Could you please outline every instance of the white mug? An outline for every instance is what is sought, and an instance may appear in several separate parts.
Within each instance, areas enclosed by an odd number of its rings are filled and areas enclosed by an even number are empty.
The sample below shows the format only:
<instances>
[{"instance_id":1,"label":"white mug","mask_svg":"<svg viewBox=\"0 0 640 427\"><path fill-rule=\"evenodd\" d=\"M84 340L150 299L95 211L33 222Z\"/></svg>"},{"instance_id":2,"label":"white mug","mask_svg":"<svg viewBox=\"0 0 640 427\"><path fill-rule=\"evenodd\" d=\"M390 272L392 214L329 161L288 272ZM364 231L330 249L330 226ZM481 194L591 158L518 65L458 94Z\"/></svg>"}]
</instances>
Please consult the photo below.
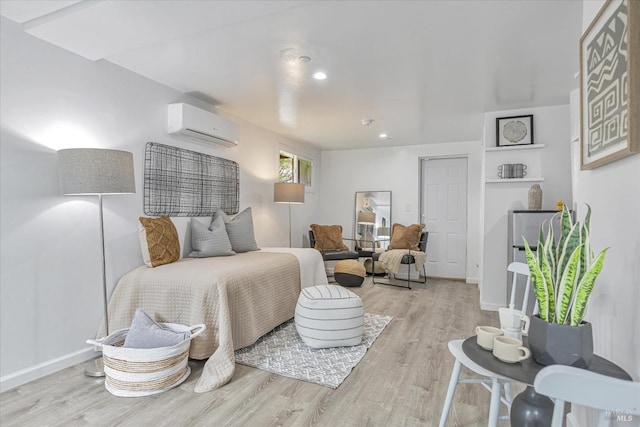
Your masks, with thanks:
<instances>
[{"instance_id":1,"label":"white mug","mask_svg":"<svg viewBox=\"0 0 640 427\"><path fill-rule=\"evenodd\" d=\"M504 331L504 336L506 337L510 337L515 338L519 340L522 340L523 332L522 334L522 329L518 328L513 328L505 327L501 329Z\"/></svg>"},{"instance_id":2,"label":"white mug","mask_svg":"<svg viewBox=\"0 0 640 427\"><path fill-rule=\"evenodd\" d=\"M501 329L489 326L477 326L476 329L477 340L477 344L481 347L487 350L492 350L494 343L494 338L501 335L504 333Z\"/></svg>"},{"instance_id":3,"label":"white mug","mask_svg":"<svg viewBox=\"0 0 640 427\"><path fill-rule=\"evenodd\" d=\"M497 336L494 338L493 351L493 355L500 360L507 363L517 363L530 357L530 350L522 345L522 341L515 338L503 336Z\"/></svg>"},{"instance_id":4,"label":"white mug","mask_svg":"<svg viewBox=\"0 0 640 427\"><path fill-rule=\"evenodd\" d=\"M501 327L505 332L514 332L518 329L520 332L520 337L522 333L527 334L528 332L530 322L530 318L521 311L510 307L508 308L499 308L499 315Z\"/></svg>"}]
</instances>

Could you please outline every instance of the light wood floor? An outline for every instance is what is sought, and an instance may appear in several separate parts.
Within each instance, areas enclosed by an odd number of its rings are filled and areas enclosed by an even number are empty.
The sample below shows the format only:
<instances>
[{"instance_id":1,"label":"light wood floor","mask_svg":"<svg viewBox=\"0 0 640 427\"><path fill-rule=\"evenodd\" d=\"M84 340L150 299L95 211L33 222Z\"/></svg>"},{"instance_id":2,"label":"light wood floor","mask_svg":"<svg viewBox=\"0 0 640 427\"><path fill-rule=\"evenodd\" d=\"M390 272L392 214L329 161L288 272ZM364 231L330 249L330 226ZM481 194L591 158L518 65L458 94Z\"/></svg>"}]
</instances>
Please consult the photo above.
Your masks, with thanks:
<instances>
[{"instance_id":1,"label":"light wood floor","mask_svg":"<svg viewBox=\"0 0 640 427\"><path fill-rule=\"evenodd\" d=\"M454 361L447 348L447 341L472 335L478 324L498 326L497 312L480 311L478 286L432 278L427 284L413 284L411 290L375 284L368 278L362 288L350 288L363 298L366 312L390 315L394 318L340 387L336 390L279 376L260 370L239 365L231 382L217 391L199 394L192 391L205 362L190 362L193 370L189 379L178 388L152 397L136 398L116 398L104 389L102 380L89 378L84 375L82 366L75 366L0 394L0 426L9 426L338 426L437 426ZM489 393L479 385L458 385L447 426L476 426L487 425Z\"/></svg>"}]
</instances>

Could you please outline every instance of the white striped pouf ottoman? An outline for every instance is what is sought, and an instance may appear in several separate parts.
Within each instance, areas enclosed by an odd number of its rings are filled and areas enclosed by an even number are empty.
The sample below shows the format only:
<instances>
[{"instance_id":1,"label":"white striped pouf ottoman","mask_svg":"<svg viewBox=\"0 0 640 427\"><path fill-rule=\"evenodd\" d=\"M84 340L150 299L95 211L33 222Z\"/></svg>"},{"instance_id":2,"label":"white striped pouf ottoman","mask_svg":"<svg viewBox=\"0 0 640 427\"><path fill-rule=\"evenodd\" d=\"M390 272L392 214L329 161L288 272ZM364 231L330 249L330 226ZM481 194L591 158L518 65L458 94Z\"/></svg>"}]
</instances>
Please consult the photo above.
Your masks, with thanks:
<instances>
[{"instance_id":1,"label":"white striped pouf ottoman","mask_svg":"<svg viewBox=\"0 0 640 427\"><path fill-rule=\"evenodd\" d=\"M303 288L297 302L295 313L295 323L298 334L307 345L314 348L322 348L359 345L362 341L364 321L364 309L361 298L351 291L340 286L330 285L320 285L312 287Z\"/></svg>"}]
</instances>

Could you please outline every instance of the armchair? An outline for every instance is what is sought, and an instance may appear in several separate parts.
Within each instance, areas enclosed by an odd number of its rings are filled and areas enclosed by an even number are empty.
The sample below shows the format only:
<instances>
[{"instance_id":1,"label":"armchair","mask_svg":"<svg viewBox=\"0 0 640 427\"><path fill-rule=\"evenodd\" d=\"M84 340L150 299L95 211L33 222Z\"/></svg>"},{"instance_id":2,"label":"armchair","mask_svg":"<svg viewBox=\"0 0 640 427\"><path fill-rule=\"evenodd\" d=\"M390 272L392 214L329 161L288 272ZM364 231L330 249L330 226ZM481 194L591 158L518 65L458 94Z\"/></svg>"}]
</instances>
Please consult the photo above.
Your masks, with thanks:
<instances>
[{"instance_id":1,"label":"armchair","mask_svg":"<svg viewBox=\"0 0 640 427\"><path fill-rule=\"evenodd\" d=\"M358 252L350 249L344 244L342 234L342 227L338 225L328 226L321 226L313 223L309 232L309 238L311 247L317 249L322 255L325 266L325 270L328 276L333 276L333 269L336 263L341 260L345 260L349 259L358 260L360 256Z\"/></svg>"},{"instance_id":2,"label":"armchair","mask_svg":"<svg viewBox=\"0 0 640 427\"><path fill-rule=\"evenodd\" d=\"M406 249L406 254L402 255L399 264L406 269L407 278L406 281L406 286L394 284L391 280L397 278L398 271L387 271L389 281L376 281L374 274L373 279L373 284L382 284L411 288L410 284L412 281L418 283L426 283L426 270L424 262L418 273L418 280L411 280L411 269L417 262L416 260L417 252L421 252L426 254L426 250L428 237L428 232L424 231L420 235L420 240L417 242L410 242L409 249ZM372 257L374 262L382 262L384 265L386 251L381 253L374 253ZM419 280L421 275L425 280ZM413 245L414 249L410 249ZM418 250L415 250L416 246Z\"/></svg>"}]
</instances>

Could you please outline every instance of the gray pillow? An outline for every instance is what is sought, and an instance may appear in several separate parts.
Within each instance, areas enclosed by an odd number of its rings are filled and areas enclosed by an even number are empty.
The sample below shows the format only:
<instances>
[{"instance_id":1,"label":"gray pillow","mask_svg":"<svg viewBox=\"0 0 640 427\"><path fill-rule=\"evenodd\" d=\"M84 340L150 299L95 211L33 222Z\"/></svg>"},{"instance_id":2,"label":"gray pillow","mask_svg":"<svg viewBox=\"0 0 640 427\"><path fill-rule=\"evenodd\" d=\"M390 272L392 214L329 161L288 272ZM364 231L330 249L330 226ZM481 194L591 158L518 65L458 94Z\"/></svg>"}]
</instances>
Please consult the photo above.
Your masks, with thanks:
<instances>
[{"instance_id":1,"label":"gray pillow","mask_svg":"<svg viewBox=\"0 0 640 427\"><path fill-rule=\"evenodd\" d=\"M232 250L232 246L228 236L225 224L222 217L216 215L208 228L197 220L191 219L191 243L193 250L188 257L210 257L234 255L236 253Z\"/></svg>"},{"instance_id":2,"label":"gray pillow","mask_svg":"<svg viewBox=\"0 0 640 427\"><path fill-rule=\"evenodd\" d=\"M259 250L259 249L255 240L252 218L251 208L248 208L231 218L222 211L218 211L214 217L214 221L221 216L226 226L226 230L233 249L236 253L239 253Z\"/></svg>"},{"instance_id":3,"label":"gray pillow","mask_svg":"<svg viewBox=\"0 0 640 427\"><path fill-rule=\"evenodd\" d=\"M170 347L179 344L185 340L190 339L190 332L187 331L181 332L163 326L159 324L146 313L142 310L138 308L135 313L133 321L125 338L124 347L133 348L149 348Z\"/></svg>"}]
</instances>

